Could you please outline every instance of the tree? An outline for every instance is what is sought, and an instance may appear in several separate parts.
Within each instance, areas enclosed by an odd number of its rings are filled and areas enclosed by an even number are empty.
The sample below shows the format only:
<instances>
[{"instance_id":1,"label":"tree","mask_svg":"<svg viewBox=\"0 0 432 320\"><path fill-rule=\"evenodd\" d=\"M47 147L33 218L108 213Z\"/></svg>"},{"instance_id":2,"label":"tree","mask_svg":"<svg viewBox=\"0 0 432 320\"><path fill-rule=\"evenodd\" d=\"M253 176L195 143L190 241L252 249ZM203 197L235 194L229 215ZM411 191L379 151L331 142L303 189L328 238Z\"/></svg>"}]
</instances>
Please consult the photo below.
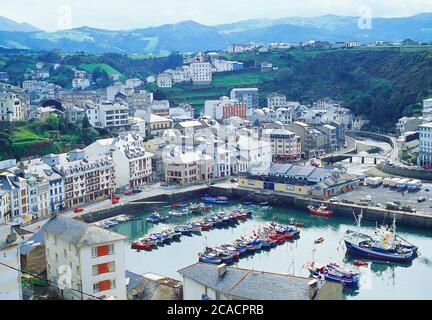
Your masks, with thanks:
<instances>
[{"instance_id":1,"label":"tree","mask_svg":"<svg viewBox=\"0 0 432 320\"><path fill-rule=\"evenodd\" d=\"M85 116L82 123L82 128L83 130L88 129L92 127L89 121L87 116Z\"/></svg>"}]
</instances>

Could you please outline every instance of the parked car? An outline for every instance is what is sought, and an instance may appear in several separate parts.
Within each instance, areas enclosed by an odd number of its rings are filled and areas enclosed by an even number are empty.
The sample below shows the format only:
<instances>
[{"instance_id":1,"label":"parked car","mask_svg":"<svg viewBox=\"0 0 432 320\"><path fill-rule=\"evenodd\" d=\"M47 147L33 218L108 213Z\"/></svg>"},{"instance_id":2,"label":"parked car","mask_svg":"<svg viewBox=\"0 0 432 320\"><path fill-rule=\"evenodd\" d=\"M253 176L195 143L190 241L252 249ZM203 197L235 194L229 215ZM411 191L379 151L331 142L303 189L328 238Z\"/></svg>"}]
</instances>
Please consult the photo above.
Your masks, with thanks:
<instances>
[{"instance_id":1,"label":"parked car","mask_svg":"<svg viewBox=\"0 0 432 320\"><path fill-rule=\"evenodd\" d=\"M424 197L419 197L417 200L417 202L422 203L420 202L425 202L427 199Z\"/></svg>"},{"instance_id":2,"label":"parked car","mask_svg":"<svg viewBox=\"0 0 432 320\"><path fill-rule=\"evenodd\" d=\"M84 209L82 208L75 208L74 211L76 213L80 213L84 211Z\"/></svg>"},{"instance_id":3,"label":"parked car","mask_svg":"<svg viewBox=\"0 0 432 320\"><path fill-rule=\"evenodd\" d=\"M328 200L332 203L336 203L340 200L339 199L335 197Z\"/></svg>"},{"instance_id":4,"label":"parked car","mask_svg":"<svg viewBox=\"0 0 432 320\"><path fill-rule=\"evenodd\" d=\"M237 183L238 181L239 180L234 178L230 180L232 184L233 183Z\"/></svg>"},{"instance_id":5,"label":"parked car","mask_svg":"<svg viewBox=\"0 0 432 320\"><path fill-rule=\"evenodd\" d=\"M134 188L133 193L138 194L136 193L141 193L144 191L140 189L135 189Z\"/></svg>"},{"instance_id":6,"label":"parked car","mask_svg":"<svg viewBox=\"0 0 432 320\"><path fill-rule=\"evenodd\" d=\"M209 182L209 185L212 186L216 184L215 182Z\"/></svg>"},{"instance_id":7,"label":"parked car","mask_svg":"<svg viewBox=\"0 0 432 320\"><path fill-rule=\"evenodd\" d=\"M133 190L128 190L123 193L125 195L129 195L133 194Z\"/></svg>"}]
</instances>

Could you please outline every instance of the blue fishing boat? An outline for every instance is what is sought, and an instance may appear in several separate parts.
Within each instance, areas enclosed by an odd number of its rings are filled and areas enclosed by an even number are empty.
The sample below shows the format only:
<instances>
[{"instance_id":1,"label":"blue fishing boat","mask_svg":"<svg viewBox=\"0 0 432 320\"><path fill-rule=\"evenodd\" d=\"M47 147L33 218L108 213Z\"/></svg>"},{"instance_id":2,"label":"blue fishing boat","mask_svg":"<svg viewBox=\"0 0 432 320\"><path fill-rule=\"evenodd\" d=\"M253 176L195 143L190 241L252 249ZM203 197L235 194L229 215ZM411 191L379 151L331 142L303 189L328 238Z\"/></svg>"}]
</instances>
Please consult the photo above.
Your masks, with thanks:
<instances>
[{"instance_id":1,"label":"blue fishing boat","mask_svg":"<svg viewBox=\"0 0 432 320\"><path fill-rule=\"evenodd\" d=\"M202 197L202 199L205 203L210 204L217 204L222 205L227 204L227 198L225 197L216 197L204 196L206 197Z\"/></svg>"},{"instance_id":2,"label":"blue fishing boat","mask_svg":"<svg viewBox=\"0 0 432 320\"><path fill-rule=\"evenodd\" d=\"M205 254L199 253L199 261L210 264L214 264L217 265L222 264L222 260L215 254L211 253L203 253Z\"/></svg>"},{"instance_id":3,"label":"blue fishing boat","mask_svg":"<svg viewBox=\"0 0 432 320\"><path fill-rule=\"evenodd\" d=\"M311 277L318 279L324 279L329 281L341 283L347 286L357 286L359 281L359 273L348 269L339 265L335 263L326 264L322 264L314 262L310 263L306 263L305 267L309 270Z\"/></svg>"},{"instance_id":4,"label":"blue fishing boat","mask_svg":"<svg viewBox=\"0 0 432 320\"><path fill-rule=\"evenodd\" d=\"M181 235L192 236L192 229L191 227L182 225L183 226L180 226L174 227L174 231L183 234Z\"/></svg>"},{"instance_id":5,"label":"blue fishing boat","mask_svg":"<svg viewBox=\"0 0 432 320\"><path fill-rule=\"evenodd\" d=\"M167 220L170 217L168 216L162 216L157 212L155 212L147 218L146 221L152 223L159 223L159 222Z\"/></svg>"},{"instance_id":6,"label":"blue fishing boat","mask_svg":"<svg viewBox=\"0 0 432 320\"><path fill-rule=\"evenodd\" d=\"M417 257L417 246L411 244L396 234L396 223L394 218L391 230L390 230L385 226L377 227L374 235L372 236L359 232L362 215L360 215L357 222L358 224L358 231L350 230L346 231L343 239L348 253L349 253L374 259L397 262L404 263L410 262Z\"/></svg>"}]
</instances>

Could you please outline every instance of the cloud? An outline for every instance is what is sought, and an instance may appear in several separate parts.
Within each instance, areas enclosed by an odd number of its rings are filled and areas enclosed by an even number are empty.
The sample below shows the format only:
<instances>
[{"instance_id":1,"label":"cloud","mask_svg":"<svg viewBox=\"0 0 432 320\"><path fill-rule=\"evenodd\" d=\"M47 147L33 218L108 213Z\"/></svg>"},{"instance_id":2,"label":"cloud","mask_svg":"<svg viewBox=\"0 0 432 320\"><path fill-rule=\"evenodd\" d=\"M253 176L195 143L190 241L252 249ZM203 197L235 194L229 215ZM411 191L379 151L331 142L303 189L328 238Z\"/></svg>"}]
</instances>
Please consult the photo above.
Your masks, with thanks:
<instances>
[{"instance_id":1,"label":"cloud","mask_svg":"<svg viewBox=\"0 0 432 320\"><path fill-rule=\"evenodd\" d=\"M278 18L290 16L315 16L327 14L346 15L357 16L361 6L370 6L374 16L408 16L423 12L432 12L432 1L428 0L289 0L177 0L47 0L40 1L28 0L0 0L1 15L21 22L25 21L45 30L52 31L69 25L73 27L88 26L111 29L127 29L145 27L177 22L185 20L191 20L210 25L233 22L246 19L265 18ZM65 9L59 13L60 8L70 8L70 17Z\"/></svg>"}]
</instances>

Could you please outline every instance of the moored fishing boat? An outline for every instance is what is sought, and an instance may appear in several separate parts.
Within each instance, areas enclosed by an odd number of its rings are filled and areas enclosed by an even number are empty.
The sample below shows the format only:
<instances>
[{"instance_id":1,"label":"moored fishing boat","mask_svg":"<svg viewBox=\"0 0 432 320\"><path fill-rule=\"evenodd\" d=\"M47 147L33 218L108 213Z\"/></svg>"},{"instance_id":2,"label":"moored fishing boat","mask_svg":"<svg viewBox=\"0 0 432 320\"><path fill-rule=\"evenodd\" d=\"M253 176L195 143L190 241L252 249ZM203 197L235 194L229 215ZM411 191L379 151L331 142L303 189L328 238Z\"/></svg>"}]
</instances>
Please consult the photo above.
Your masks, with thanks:
<instances>
[{"instance_id":1,"label":"moored fishing boat","mask_svg":"<svg viewBox=\"0 0 432 320\"><path fill-rule=\"evenodd\" d=\"M380 260L399 262L405 263L411 261L417 257L417 246L411 244L396 234L396 222L394 218L392 228L390 231L386 226L382 226L376 229L375 234L372 236L359 232L362 215L360 215L357 222L358 224L358 231L347 230L343 238L344 240L347 251L352 254Z\"/></svg>"},{"instance_id":2,"label":"moored fishing boat","mask_svg":"<svg viewBox=\"0 0 432 320\"><path fill-rule=\"evenodd\" d=\"M325 264L318 263L314 262L309 262L304 265L309 270L311 277L319 279L324 279L330 281L341 283L347 286L357 286L359 281L359 273L348 269L335 263Z\"/></svg>"},{"instance_id":3,"label":"moored fishing boat","mask_svg":"<svg viewBox=\"0 0 432 320\"><path fill-rule=\"evenodd\" d=\"M310 205L307 207L310 213L311 214L316 216L329 217L333 215L333 213L331 209L330 209L326 206L322 204L323 205L318 206L314 206Z\"/></svg>"},{"instance_id":4,"label":"moored fishing boat","mask_svg":"<svg viewBox=\"0 0 432 320\"><path fill-rule=\"evenodd\" d=\"M131 247L132 249L141 250L151 250L153 246L153 243L151 242L145 242L138 240L131 243Z\"/></svg>"}]
</instances>

